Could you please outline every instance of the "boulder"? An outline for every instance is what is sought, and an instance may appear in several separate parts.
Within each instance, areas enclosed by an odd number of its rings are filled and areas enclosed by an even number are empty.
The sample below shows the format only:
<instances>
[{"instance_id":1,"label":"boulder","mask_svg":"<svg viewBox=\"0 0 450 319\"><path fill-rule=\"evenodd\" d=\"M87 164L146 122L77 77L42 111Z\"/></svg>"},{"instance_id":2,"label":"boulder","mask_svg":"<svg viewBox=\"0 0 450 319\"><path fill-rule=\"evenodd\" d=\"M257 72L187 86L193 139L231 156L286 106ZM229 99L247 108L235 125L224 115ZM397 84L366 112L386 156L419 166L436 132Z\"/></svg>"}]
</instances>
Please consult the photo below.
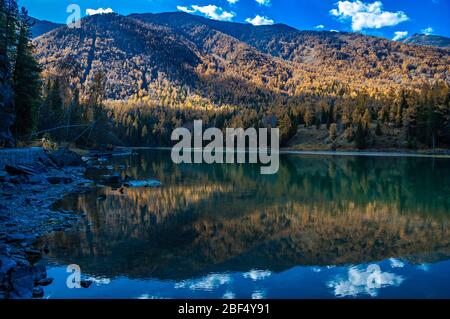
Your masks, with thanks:
<instances>
[{"instance_id":1,"label":"boulder","mask_svg":"<svg viewBox=\"0 0 450 319\"><path fill-rule=\"evenodd\" d=\"M114 174L110 175L104 175L101 177L101 181L104 183L109 184L116 184L114 185L120 184L124 181L123 180L120 174Z\"/></svg>"},{"instance_id":2,"label":"boulder","mask_svg":"<svg viewBox=\"0 0 450 319\"><path fill-rule=\"evenodd\" d=\"M23 175L35 175L39 173L40 172L36 170L36 168L31 165L19 164L15 164L17 165L6 165L5 167L5 171L9 174L14 176Z\"/></svg>"},{"instance_id":3,"label":"boulder","mask_svg":"<svg viewBox=\"0 0 450 319\"><path fill-rule=\"evenodd\" d=\"M53 283L54 279L52 278L46 278L39 280L37 283L37 285L42 286L47 286Z\"/></svg>"},{"instance_id":4,"label":"boulder","mask_svg":"<svg viewBox=\"0 0 450 319\"><path fill-rule=\"evenodd\" d=\"M84 165L84 161L83 161L81 156L67 148L62 148L49 154L50 159L60 168L68 166L80 166Z\"/></svg>"},{"instance_id":5,"label":"boulder","mask_svg":"<svg viewBox=\"0 0 450 319\"><path fill-rule=\"evenodd\" d=\"M9 174L6 173L6 171L0 170L0 182L6 181L9 175Z\"/></svg>"},{"instance_id":6,"label":"boulder","mask_svg":"<svg viewBox=\"0 0 450 319\"><path fill-rule=\"evenodd\" d=\"M84 288L88 288L92 285L93 281L89 279L83 279L85 280L81 280L80 283L81 287Z\"/></svg>"},{"instance_id":7,"label":"boulder","mask_svg":"<svg viewBox=\"0 0 450 319\"><path fill-rule=\"evenodd\" d=\"M42 287L37 287L33 288L32 294L33 298L42 298L44 295L44 291Z\"/></svg>"},{"instance_id":8,"label":"boulder","mask_svg":"<svg viewBox=\"0 0 450 319\"><path fill-rule=\"evenodd\" d=\"M7 234L6 239L6 243L21 243L32 244L36 242L36 236L31 235L17 234Z\"/></svg>"},{"instance_id":9,"label":"boulder","mask_svg":"<svg viewBox=\"0 0 450 319\"><path fill-rule=\"evenodd\" d=\"M0 255L0 276L3 274L7 274L9 271L15 267L16 267L17 263L12 259L6 256Z\"/></svg>"},{"instance_id":10,"label":"boulder","mask_svg":"<svg viewBox=\"0 0 450 319\"><path fill-rule=\"evenodd\" d=\"M47 177L47 181L51 184L53 185L60 184L69 184L73 182L73 179L68 177L65 177L53 176L51 177Z\"/></svg>"},{"instance_id":11,"label":"boulder","mask_svg":"<svg viewBox=\"0 0 450 319\"><path fill-rule=\"evenodd\" d=\"M33 295L34 281L34 276L31 265L27 267L23 267L13 270L11 276L10 280L12 287L12 291L10 295L12 299L31 299Z\"/></svg>"}]
</instances>

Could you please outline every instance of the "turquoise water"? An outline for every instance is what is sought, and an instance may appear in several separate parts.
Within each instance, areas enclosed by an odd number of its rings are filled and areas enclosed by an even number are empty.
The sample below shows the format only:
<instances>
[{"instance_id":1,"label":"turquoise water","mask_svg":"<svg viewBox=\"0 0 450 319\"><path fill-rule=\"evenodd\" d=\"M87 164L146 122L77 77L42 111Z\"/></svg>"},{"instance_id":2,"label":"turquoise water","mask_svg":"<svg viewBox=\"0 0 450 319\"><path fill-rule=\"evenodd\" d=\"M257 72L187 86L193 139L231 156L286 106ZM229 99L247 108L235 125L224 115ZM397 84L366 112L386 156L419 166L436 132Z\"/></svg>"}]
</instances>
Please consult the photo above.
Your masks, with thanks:
<instances>
[{"instance_id":1,"label":"turquoise water","mask_svg":"<svg viewBox=\"0 0 450 319\"><path fill-rule=\"evenodd\" d=\"M46 298L328 298L450 298L450 160L443 158L368 157L282 154L279 174L272 176L261 176L258 165L173 165L168 151L143 150L132 156L114 159L104 164L136 179L156 178L164 184L161 188L142 188L118 190L100 186L82 194L70 195L59 203L60 207L86 214L87 218L79 230L52 234L43 239L41 244L50 250L44 261L48 266L49 276L55 278L54 283L45 289ZM70 263L79 265L84 276L95 281L88 289L69 289L66 285L68 274L65 269ZM88 171L88 177L96 179L105 171Z\"/></svg>"}]
</instances>

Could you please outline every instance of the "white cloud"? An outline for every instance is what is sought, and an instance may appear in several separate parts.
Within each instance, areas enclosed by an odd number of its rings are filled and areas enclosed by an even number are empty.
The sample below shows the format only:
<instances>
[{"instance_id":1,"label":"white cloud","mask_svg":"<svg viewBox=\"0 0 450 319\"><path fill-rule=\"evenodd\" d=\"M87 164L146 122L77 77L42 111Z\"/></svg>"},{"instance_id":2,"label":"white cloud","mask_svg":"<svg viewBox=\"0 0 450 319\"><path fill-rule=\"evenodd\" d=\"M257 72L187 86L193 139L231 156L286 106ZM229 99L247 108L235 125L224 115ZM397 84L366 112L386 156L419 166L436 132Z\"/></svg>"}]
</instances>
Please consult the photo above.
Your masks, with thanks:
<instances>
[{"instance_id":1,"label":"white cloud","mask_svg":"<svg viewBox=\"0 0 450 319\"><path fill-rule=\"evenodd\" d=\"M273 25L275 23L274 20L267 18L269 17L256 15L253 19L249 18L248 17L245 21L255 26L269 25Z\"/></svg>"},{"instance_id":2,"label":"white cloud","mask_svg":"<svg viewBox=\"0 0 450 319\"><path fill-rule=\"evenodd\" d=\"M255 0L257 3L263 6L270 6L271 4L271 0Z\"/></svg>"},{"instance_id":3,"label":"white cloud","mask_svg":"<svg viewBox=\"0 0 450 319\"><path fill-rule=\"evenodd\" d=\"M422 29L421 32L422 33L426 35L430 35L434 33L434 29L431 27L427 27L429 28Z\"/></svg>"},{"instance_id":4,"label":"white cloud","mask_svg":"<svg viewBox=\"0 0 450 319\"><path fill-rule=\"evenodd\" d=\"M394 26L402 22L409 20L408 16L403 11L391 12L383 10L383 5L381 1L377 1L372 3L366 3L359 1L338 1L337 8L330 10L330 14L337 17L343 21L351 21L353 31L360 31L364 29L377 29L388 26Z\"/></svg>"},{"instance_id":5,"label":"white cloud","mask_svg":"<svg viewBox=\"0 0 450 319\"><path fill-rule=\"evenodd\" d=\"M189 7L183 6L177 6L177 9L184 12L189 13L193 13L196 11L188 8Z\"/></svg>"},{"instance_id":6,"label":"white cloud","mask_svg":"<svg viewBox=\"0 0 450 319\"><path fill-rule=\"evenodd\" d=\"M392 40L395 41L401 40L402 39L408 36L408 32L406 31L397 31L396 30L395 35Z\"/></svg>"},{"instance_id":7,"label":"white cloud","mask_svg":"<svg viewBox=\"0 0 450 319\"><path fill-rule=\"evenodd\" d=\"M220 7L218 7L214 5L200 6L196 5L192 5L191 8L184 6L178 6L177 9L184 12L189 13L193 13L197 12L201 13L205 16L212 19L222 21L230 21L237 15L233 12L229 12L224 10Z\"/></svg>"},{"instance_id":8,"label":"white cloud","mask_svg":"<svg viewBox=\"0 0 450 319\"><path fill-rule=\"evenodd\" d=\"M321 24L314 27L317 29L324 29L325 27L325 26Z\"/></svg>"},{"instance_id":9,"label":"white cloud","mask_svg":"<svg viewBox=\"0 0 450 319\"><path fill-rule=\"evenodd\" d=\"M88 9L86 10L86 14L90 16L100 14L106 14L113 13L113 10L110 8L102 9L104 8L100 8L96 9Z\"/></svg>"},{"instance_id":10,"label":"white cloud","mask_svg":"<svg viewBox=\"0 0 450 319\"><path fill-rule=\"evenodd\" d=\"M355 297L361 295L368 295L373 297L377 296L380 289L392 286L397 287L405 280L402 276L386 272L382 272L380 267L375 264L373 265L369 265L366 270L355 267L351 267L348 272L348 278L339 278L329 283L328 286L334 289L334 293L336 297Z\"/></svg>"},{"instance_id":11,"label":"white cloud","mask_svg":"<svg viewBox=\"0 0 450 319\"><path fill-rule=\"evenodd\" d=\"M244 278L248 278L254 280L252 281L256 281L263 280L269 278L272 274L270 271L256 270L252 270L248 272L243 274Z\"/></svg>"},{"instance_id":12,"label":"white cloud","mask_svg":"<svg viewBox=\"0 0 450 319\"><path fill-rule=\"evenodd\" d=\"M228 0L226 1L230 4L235 4L240 0Z\"/></svg>"}]
</instances>

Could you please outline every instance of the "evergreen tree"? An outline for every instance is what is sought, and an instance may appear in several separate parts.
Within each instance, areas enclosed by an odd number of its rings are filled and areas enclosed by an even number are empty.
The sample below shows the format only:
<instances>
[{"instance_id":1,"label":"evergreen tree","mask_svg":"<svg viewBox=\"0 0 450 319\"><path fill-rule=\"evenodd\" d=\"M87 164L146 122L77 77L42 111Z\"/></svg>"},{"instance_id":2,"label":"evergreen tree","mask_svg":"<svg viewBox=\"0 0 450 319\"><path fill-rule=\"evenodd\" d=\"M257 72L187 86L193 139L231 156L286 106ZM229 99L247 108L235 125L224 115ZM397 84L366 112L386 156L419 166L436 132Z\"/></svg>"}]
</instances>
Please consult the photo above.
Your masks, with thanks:
<instances>
[{"instance_id":1,"label":"evergreen tree","mask_svg":"<svg viewBox=\"0 0 450 319\"><path fill-rule=\"evenodd\" d=\"M367 130L364 125L361 121L358 121L356 130L355 135L355 143L357 148L360 149L365 149L367 146Z\"/></svg>"},{"instance_id":2,"label":"evergreen tree","mask_svg":"<svg viewBox=\"0 0 450 319\"><path fill-rule=\"evenodd\" d=\"M19 18L17 2L14 0L0 0L0 72L5 82L12 82L11 73L12 65L11 67L11 62L13 59L17 37L17 29L19 22Z\"/></svg>"},{"instance_id":3,"label":"evergreen tree","mask_svg":"<svg viewBox=\"0 0 450 319\"><path fill-rule=\"evenodd\" d=\"M33 54L34 47L31 41L32 36L30 31L31 25L30 19L25 8L22 8L19 18L19 27L18 40L16 52L13 80L13 86L15 94L16 118L13 130L17 136L21 136L29 133L35 126L37 108L40 102L40 90L41 86L40 75L41 70Z\"/></svg>"}]
</instances>

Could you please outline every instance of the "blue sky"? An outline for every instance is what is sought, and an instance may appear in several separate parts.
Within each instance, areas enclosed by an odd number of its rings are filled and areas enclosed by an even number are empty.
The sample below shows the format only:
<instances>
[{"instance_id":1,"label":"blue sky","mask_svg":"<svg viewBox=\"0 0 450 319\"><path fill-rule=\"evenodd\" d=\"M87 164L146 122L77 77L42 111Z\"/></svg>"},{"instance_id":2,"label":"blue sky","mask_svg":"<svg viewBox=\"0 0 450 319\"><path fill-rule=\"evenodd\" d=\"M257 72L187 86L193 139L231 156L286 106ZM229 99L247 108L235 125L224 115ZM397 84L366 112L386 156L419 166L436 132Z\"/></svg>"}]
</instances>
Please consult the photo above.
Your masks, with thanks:
<instances>
[{"instance_id":1,"label":"blue sky","mask_svg":"<svg viewBox=\"0 0 450 319\"><path fill-rule=\"evenodd\" d=\"M20 4L28 8L31 16L57 22L65 22L68 15L65 10L69 4L78 4L81 8L82 14L86 16L86 10L102 8L106 9L110 8L115 12L123 14L151 12L155 13L181 10L216 19L230 21L257 24L284 23L302 30L331 30L360 32L373 35L399 39L415 33L428 33L450 37L450 0L347 0L343 1L331 0L19 0Z\"/></svg>"}]
</instances>

